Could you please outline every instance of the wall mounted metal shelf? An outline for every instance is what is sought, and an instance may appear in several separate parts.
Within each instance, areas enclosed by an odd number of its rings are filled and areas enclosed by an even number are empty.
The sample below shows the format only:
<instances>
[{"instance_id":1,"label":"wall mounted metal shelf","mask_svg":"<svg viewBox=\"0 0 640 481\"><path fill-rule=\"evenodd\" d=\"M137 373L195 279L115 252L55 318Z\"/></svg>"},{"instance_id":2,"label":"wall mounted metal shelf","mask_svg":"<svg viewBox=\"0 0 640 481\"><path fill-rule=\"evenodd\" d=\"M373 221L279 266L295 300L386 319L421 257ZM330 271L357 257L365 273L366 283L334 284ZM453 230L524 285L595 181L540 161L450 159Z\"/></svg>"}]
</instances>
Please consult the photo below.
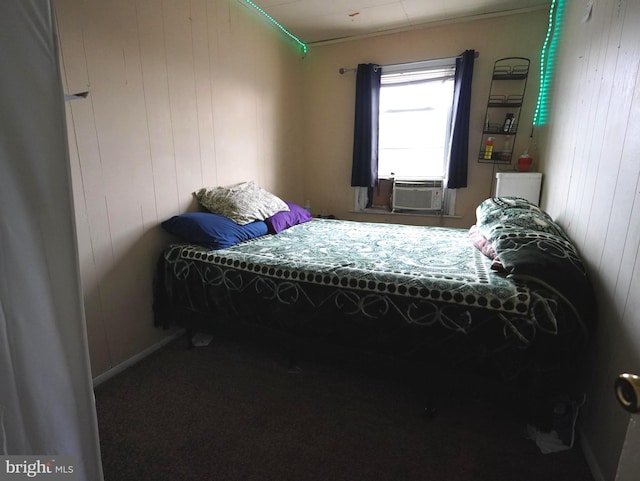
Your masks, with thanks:
<instances>
[{"instance_id":1,"label":"wall mounted metal shelf","mask_svg":"<svg viewBox=\"0 0 640 481\"><path fill-rule=\"evenodd\" d=\"M514 145L518 129L518 123L524 98L530 65L530 59L521 57L508 57L497 60L494 65L487 103L485 117L478 157L478 162L507 164L512 162Z\"/></svg>"}]
</instances>

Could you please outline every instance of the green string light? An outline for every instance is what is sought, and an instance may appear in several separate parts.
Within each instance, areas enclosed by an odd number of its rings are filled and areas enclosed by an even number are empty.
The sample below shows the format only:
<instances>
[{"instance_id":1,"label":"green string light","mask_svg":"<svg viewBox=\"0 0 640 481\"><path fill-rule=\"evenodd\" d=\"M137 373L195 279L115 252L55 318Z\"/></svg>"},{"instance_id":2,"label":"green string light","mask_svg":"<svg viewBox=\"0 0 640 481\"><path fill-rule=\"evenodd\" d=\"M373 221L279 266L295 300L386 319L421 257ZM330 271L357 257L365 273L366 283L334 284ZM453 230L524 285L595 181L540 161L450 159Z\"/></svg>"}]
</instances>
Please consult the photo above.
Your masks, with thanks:
<instances>
[{"instance_id":1,"label":"green string light","mask_svg":"<svg viewBox=\"0 0 640 481\"><path fill-rule=\"evenodd\" d=\"M260 7L250 0L245 0L245 2L256 10L266 18L273 24L277 27L289 37L295 41L302 49L303 55L306 55L307 51L307 45L290 32L282 25Z\"/></svg>"},{"instance_id":2,"label":"green string light","mask_svg":"<svg viewBox=\"0 0 640 481\"><path fill-rule=\"evenodd\" d=\"M550 7L547 33L544 42L540 57L540 86L533 121L534 126L542 125L546 123L548 115L548 107L550 91L550 85L558 39L558 28L561 23L562 15L564 8L564 0L553 0Z\"/></svg>"}]
</instances>

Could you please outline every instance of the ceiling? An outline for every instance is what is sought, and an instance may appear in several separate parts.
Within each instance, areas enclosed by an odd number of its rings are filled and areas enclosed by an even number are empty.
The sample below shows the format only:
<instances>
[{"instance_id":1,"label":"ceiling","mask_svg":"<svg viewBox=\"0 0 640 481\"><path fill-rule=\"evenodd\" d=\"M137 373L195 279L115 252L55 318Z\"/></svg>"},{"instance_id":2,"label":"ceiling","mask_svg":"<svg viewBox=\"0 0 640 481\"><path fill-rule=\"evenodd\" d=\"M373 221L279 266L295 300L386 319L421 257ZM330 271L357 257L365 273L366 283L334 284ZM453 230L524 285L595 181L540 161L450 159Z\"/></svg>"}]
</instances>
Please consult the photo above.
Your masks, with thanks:
<instances>
[{"instance_id":1,"label":"ceiling","mask_svg":"<svg viewBox=\"0 0 640 481\"><path fill-rule=\"evenodd\" d=\"M550 5L552 0L253 0L253 2L304 43L310 44L334 40L377 34L384 32L410 29L432 23L441 23L464 19L471 19L479 17L522 12Z\"/></svg>"}]
</instances>

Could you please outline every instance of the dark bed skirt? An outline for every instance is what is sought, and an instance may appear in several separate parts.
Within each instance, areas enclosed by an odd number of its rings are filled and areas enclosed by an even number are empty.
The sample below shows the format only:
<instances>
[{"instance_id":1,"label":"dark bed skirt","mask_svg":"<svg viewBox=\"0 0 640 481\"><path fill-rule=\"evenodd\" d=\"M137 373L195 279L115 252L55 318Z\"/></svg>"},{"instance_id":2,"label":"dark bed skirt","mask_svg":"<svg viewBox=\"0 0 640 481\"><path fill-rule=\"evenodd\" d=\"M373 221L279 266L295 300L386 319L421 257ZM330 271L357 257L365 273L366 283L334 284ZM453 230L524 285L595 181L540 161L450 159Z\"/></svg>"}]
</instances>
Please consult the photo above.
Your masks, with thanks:
<instances>
[{"instance_id":1,"label":"dark bed skirt","mask_svg":"<svg viewBox=\"0 0 640 481\"><path fill-rule=\"evenodd\" d=\"M575 379L574 370L579 365L584 344L580 327L571 310L566 308L560 299L553 303L544 302L544 309L555 304L554 316L559 324L557 332L546 332L544 328L524 317L508 316L501 312L433 301L418 303L413 298L388 294L375 296L368 292L308 283L269 279L230 267L214 280L207 276L207 265L191 262L188 269L182 269L174 262L168 262L163 253L158 262L154 286L154 304L155 326L167 328L176 324L185 328L189 333L227 329L255 334L276 342L292 356L302 352L310 345L371 354L380 358L413 363L433 369L493 377L509 384L528 385L535 390L562 391ZM540 289L536 295L548 300L553 294Z\"/></svg>"}]
</instances>

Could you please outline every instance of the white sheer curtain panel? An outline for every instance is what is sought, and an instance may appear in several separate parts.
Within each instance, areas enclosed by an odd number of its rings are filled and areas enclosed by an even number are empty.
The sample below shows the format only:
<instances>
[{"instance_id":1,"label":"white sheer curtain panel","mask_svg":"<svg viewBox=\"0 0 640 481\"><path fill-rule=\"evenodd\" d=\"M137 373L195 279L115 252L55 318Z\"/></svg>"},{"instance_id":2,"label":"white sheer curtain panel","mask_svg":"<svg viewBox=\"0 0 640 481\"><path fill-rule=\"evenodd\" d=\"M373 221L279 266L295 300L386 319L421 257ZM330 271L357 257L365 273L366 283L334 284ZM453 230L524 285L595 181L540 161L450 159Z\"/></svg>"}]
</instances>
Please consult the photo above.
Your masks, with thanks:
<instances>
[{"instance_id":1,"label":"white sheer curtain panel","mask_svg":"<svg viewBox=\"0 0 640 481\"><path fill-rule=\"evenodd\" d=\"M70 172L64 108L52 7L49 0L1 0L0 7L0 181L0 442L1 454L73 456L77 458L78 479L96 481L103 480L95 406L89 364L70 184Z\"/></svg>"}]
</instances>

